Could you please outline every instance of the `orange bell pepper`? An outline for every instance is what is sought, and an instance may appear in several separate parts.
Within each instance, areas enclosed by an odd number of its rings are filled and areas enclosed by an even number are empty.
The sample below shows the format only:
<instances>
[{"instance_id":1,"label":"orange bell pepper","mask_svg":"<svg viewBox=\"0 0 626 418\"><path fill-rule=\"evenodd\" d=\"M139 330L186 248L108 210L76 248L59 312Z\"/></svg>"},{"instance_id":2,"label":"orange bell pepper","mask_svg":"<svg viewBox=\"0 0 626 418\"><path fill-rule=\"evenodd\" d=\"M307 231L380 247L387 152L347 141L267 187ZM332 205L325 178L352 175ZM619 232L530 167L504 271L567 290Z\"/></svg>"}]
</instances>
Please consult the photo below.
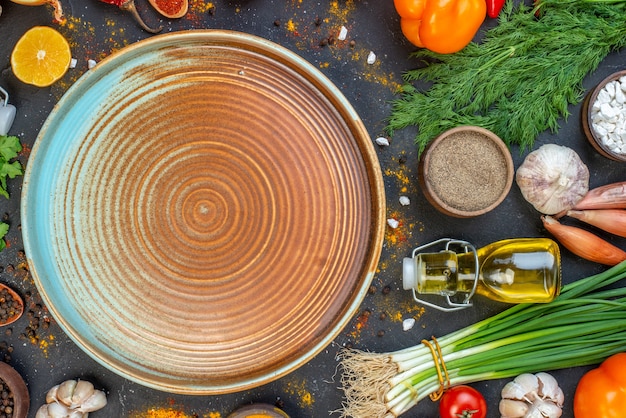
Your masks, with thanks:
<instances>
[{"instance_id":1,"label":"orange bell pepper","mask_svg":"<svg viewBox=\"0 0 626 418\"><path fill-rule=\"evenodd\" d=\"M574 416L577 418L622 418L626 412L626 353L618 353L605 360L598 368L590 370L582 377L577 386L574 397Z\"/></svg>"},{"instance_id":2,"label":"orange bell pepper","mask_svg":"<svg viewBox=\"0 0 626 418\"><path fill-rule=\"evenodd\" d=\"M486 0L394 0L394 5L400 17L401 28L404 35L410 42L419 47L423 47L435 52L443 54L453 53L462 49L471 42L486 17Z\"/></svg>"}]
</instances>

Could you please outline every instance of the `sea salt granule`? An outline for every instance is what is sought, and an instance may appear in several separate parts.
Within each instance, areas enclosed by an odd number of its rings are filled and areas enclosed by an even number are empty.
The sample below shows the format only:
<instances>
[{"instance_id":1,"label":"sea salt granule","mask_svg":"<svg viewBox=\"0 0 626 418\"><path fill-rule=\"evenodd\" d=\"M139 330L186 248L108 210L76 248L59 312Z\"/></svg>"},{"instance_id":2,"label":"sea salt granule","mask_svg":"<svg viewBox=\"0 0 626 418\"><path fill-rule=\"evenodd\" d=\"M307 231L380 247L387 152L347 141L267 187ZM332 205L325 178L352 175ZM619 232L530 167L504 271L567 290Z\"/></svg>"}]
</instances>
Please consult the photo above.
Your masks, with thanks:
<instances>
[{"instance_id":1,"label":"sea salt granule","mask_svg":"<svg viewBox=\"0 0 626 418\"><path fill-rule=\"evenodd\" d=\"M97 63L95 60L89 59L88 62L88 68L91 69L95 67Z\"/></svg>"},{"instance_id":2,"label":"sea salt granule","mask_svg":"<svg viewBox=\"0 0 626 418\"><path fill-rule=\"evenodd\" d=\"M380 146L389 146L390 144L389 140L387 138L383 137L377 137L375 140L376 143Z\"/></svg>"},{"instance_id":3,"label":"sea salt granule","mask_svg":"<svg viewBox=\"0 0 626 418\"><path fill-rule=\"evenodd\" d=\"M414 318L408 318L404 320L403 321L403 331L407 331L411 329L412 329L416 322Z\"/></svg>"},{"instance_id":4,"label":"sea salt granule","mask_svg":"<svg viewBox=\"0 0 626 418\"><path fill-rule=\"evenodd\" d=\"M76 68L77 63L77 59L73 58L71 58L69 68L74 69L72 68Z\"/></svg>"},{"instance_id":5,"label":"sea salt granule","mask_svg":"<svg viewBox=\"0 0 626 418\"><path fill-rule=\"evenodd\" d=\"M600 90L596 99L591 108L591 116L592 128L599 138L600 142L613 152L617 154L626 154L626 77L622 77L618 80L609 82L604 88Z\"/></svg>"},{"instance_id":6,"label":"sea salt granule","mask_svg":"<svg viewBox=\"0 0 626 418\"><path fill-rule=\"evenodd\" d=\"M367 63L371 65L375 63L376 61L376 54L372 51L370 51L367 58Z\"/></svg>"},{"instance_id":7,"label":"sea salt granule","mask_svg":"<svg viewBox=\"0 0 626 418\"><path fill-rule=\"evenodd\" d=\"M410 204L410 200L409 197L405 196L400 196L399 201L402 206L408 206Z\"/></svg>"},{"instance_id":8,"label":"sea salt granule","mask_svg":"<svg viewBox=\"0 0 626 418\"><path fill-rule=\"evenodd\" d=\"M395 219L391 218L387 220L387 224L393 229L395 229L399 226L399 222Z\"/></svg>"},{"instance_id":9,"label":"sea salt granule","mask_svg":"<svg viewBox=\"0 0 626 418\"><path fill-rule=\"evenodd\" d=\"M347 36L347 28L344 26L341 27L341 28L337 39L341 41L345 40Z\"/></svg>"}]
</instances>

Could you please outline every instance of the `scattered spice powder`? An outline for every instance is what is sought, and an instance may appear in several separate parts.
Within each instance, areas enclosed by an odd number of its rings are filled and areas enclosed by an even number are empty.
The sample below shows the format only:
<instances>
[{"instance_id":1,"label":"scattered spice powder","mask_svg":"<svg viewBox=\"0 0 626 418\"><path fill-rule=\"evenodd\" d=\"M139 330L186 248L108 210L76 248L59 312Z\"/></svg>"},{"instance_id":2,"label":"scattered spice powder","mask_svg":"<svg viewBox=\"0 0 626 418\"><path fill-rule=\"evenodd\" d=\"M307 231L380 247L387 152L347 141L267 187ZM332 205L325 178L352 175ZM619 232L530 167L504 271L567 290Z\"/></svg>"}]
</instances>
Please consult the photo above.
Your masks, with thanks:
<instances>
[{"instance_id":1,"label":"scattered spice powder","mask_svg":"<svg viewBox=\"0 0 626 418\"><path fill-rule=\"evenodd\" d=\"M285 389L285 393L292 395L297 395L299 398L298 405L302 408L310 408L314 402L313 397L311 393L306 387L306 383L303 381L292 381L287 383L287 385Z\"/></svg>"},{"instance_id":2,"label":"scattered spice powder","mask_svg":"<svg viewBox=\"0 0 626 418\"><path fill-rule=\"evenodd\" d=\"M192 418L181 411L177 410L173 408L152 408L144 412L134 414L131 418Z\"/></svg>"},{"instance_id":3,"label":"scattered spice powder","mask_svg":"<svg viewBox=\"0 0 626 418\"><path fill-rule=\"evenodd\" d=\"M429 166L428 172L423 175L441 201L458 210L473 211L484 209L494 203L505 189L507 182L507 166L505 157L500 149L491 139L479 132L464 131L454 133L428 150Z\"/></svg>"}]
</instances>

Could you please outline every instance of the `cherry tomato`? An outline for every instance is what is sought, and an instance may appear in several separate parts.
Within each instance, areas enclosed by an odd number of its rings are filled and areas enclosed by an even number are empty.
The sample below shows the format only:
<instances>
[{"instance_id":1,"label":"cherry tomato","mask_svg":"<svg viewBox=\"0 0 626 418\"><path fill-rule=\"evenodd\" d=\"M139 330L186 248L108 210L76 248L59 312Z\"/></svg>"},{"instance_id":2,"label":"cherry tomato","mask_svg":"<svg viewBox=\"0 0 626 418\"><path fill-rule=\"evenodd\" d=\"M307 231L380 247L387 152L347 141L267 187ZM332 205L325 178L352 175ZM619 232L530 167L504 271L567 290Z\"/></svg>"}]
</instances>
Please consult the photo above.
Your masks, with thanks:
<instances>
[{"instance_id":1,"label":"cherry tomato","mask_svg":"<svg viewBox=\"0 0 626 418\"><path fill-rule=\"evenodd\" d=\"M482 394L472 387L464 385L460 385L449 388L445 391L440 400L439 409L440 418L485 418L487 413L487 407L486 402Z\"/></svg>"}]
</instances>

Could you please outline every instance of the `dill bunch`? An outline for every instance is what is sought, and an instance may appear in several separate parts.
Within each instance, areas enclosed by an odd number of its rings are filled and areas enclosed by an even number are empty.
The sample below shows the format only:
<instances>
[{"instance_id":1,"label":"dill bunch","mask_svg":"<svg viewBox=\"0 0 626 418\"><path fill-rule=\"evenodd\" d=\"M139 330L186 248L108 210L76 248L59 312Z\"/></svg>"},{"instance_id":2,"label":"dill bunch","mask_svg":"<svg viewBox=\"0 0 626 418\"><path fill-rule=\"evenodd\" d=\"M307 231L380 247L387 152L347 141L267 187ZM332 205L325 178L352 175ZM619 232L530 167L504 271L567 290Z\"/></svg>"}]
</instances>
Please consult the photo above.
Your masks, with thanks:
<instances>
[{"instance_id":1,"label":"dill bunch","mask_svg":"<svg viewBox=\"0 0 626 418\"><path fill-rule=\"evenodd\" d=\"M560 118L568 119L568 105L578 103L584 98L583 78L595 69L609 53L626 45L626 0L541 0L535 9L521 3L516 6L509 0L500 14L498 25L486 31L481 43L471 43L458 53L442 55L422 48L411 55L423 59L423 66L406 72L400 98L392 102L392 111L386 125L389 134L412 125L418 128L415 140L420 155L429 142L445 130L461 125L477 125L495 132L509 145L518 144L522 151L532 146L539 133L549 129L553 132L558 132ZM428 90L419 90L413 83L419 80L429 82Z\"/></svg>"}]
</instances>

